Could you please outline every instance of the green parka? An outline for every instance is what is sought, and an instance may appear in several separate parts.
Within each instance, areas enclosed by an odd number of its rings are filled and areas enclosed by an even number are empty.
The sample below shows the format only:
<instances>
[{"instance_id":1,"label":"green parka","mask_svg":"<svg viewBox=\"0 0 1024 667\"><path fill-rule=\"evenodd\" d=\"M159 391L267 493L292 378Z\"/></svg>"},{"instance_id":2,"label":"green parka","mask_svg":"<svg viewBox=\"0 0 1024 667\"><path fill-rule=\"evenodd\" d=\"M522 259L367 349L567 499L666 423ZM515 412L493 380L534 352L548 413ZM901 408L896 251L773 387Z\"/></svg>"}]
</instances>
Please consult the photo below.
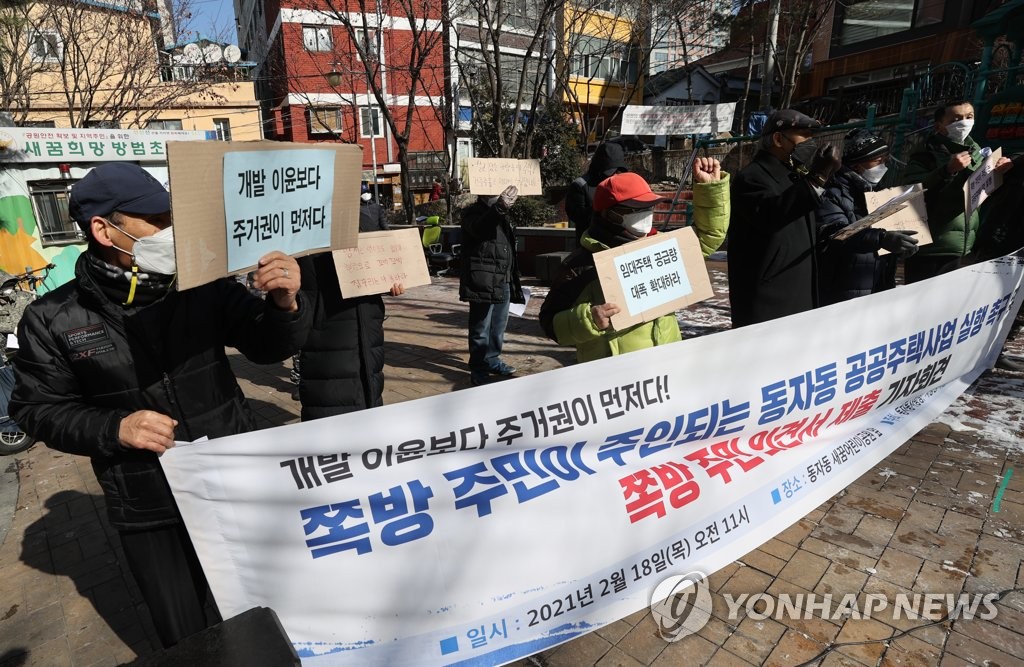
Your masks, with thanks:
<instances>
[{"instance_id":1,"label":"green parka","mask_svg":"<svg viewBox=\"0 0 1024 667\"><path fill-rule=\"evenodd\" d=\"M963 144L955 143L946 136L933 134L926 140L925 147L911 156L902 179L902 184L922 183L925 189L925 198L929 227L933 240L932 244L921 246L918 256L964 256L973 248L979 224L978 212L974 211L969 221L965 221L965 204L964 185L985 159L978 144L968 136ZM953 155L965 151L971 152L971 165L951 176L946 168Z\"/></svg>"},{"instance_id":2,"label":"green parka","mask_svg":"<svg viewBox=\"0 0 1024 667\"><path fill-rule=\"evenodd\" d=\"M610 248L585 232L581 240L581 246L563 262L563 273L553 286L541 309L540 320L546 332L560 344L575 346L577 351L577 362L583 362L603 358L678 341L682 339L675 313L664 315L650 322L641 323L620 331L611 329L599 330L594 322L591 307L606 302L594 269L593 254ZM730 214L729 175L723 172L721 180L713 183L694 185L694 226L704 257L708 256L722 244L727 233ZM574 284L582 281L585 285L574 300L570 300ZM561 303L572 302L571 307L562 308Z\"/></svg>"}]
</instances>

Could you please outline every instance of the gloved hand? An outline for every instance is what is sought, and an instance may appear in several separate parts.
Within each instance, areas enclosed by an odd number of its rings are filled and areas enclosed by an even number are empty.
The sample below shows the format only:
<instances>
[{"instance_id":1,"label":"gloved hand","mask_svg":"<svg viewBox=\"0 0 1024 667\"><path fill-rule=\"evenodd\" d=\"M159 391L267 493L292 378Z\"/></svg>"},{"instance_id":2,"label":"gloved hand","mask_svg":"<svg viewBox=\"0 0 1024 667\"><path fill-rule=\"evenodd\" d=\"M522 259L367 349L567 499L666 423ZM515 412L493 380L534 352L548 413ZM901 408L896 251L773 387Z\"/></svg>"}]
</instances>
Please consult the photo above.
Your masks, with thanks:
<instances>
[{"instance_id":1,"label":"gloved hand","mask_svg":"<svg viewBox=\"0 0 1024 667\"><path fill-rule=\"evenodd\" d=\"M841 165L841 160L839 151L834 145L827 143L820 147L816 152L808 168L808 179L815 185L819 187L824 187L833 174Z\"/></svg>"},{"instance_id":2,"label":"gloved hand","mask_svg":"<svg viewBox=\"0 0 1024 667\"><path fill-rule=\"evenodd\" d=\"M518 197L518 189L515 185L510 185L500 194L496 205L502 210L507 211L513 206Z\"/></svg>"},{"instance_id":3,"label":"gloved hand","mask_svg":"<svg viewBox=\"0 0 1024 667\"><path fill-rule=\"evenodd\" d=\"M916 253L918 249L918 240L912 237L918 233L915 231L897 232L899 231L885 231L882 235L880 241L880 247L892 253L897 254L902 257L908 257Z\"/></svg>"}]
</instances>

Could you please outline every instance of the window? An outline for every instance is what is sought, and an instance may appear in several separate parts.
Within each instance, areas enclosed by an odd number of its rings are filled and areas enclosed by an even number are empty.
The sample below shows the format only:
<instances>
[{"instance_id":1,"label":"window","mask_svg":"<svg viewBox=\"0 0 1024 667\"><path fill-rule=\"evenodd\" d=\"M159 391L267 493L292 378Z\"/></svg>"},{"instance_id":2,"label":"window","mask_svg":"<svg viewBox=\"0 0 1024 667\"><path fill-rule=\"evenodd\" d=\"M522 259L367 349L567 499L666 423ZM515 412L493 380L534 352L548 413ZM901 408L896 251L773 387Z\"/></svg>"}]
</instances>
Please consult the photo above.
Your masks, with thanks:
<instances>
[{"instance_id":1,"label":"window","mask_svg":"<svg viewBox=\"0 0 1024 667\"><path fill-rule=\"evenodd\" d=\"M106 129L120 129L120 121L102 120L90 120L85 122L85 127L89 128Z\"/></svg>"},{"instance_id":2,"label":"window","mask_svg":"<svg viewBox=\"0 0 1024 667\"><path fill-rule=\"evenodd\" d=\"M340 108L315 108L310 110L309 116L310 128L310 134L332 133L336 134L341 132L343 128L342 119L342 113Z\"/></svg>"},{"instance_id":3,"label":"window","mask_svg":"<svg viewBox=\"0 0 1024 667\"><path fill-rule=\"evenodd\" d=\"M332 50L331 30L329 26L303 26L302 31L304 48L308 51L321 52L328 52Z\"/></svg>"},{"instance_id":4,"label":"window","mask_svg":"<svg viewBox=\"0 0 1024 667\"><path fill-rule=\"evenodd\" d=\"M363 52L368 55L369 60L374 61L378 59L380 51L379 47L377 30L372 28L366 28L365 31L361 28L356 28L356 34ZM357 49L356 56L358 60L363 60Z\"/></svg>"},{"instance_id":5,"label":"window","mask_svg":"<svg viewBox=\"0 0 1024 667\"><path fill-rule=\"evenodd\" d=\"M943 20L944 0L855 0L842 7L842 20L840 30L840 44L848 45L916 28L939 23Z\"/></svg>"},{"instance_id":6,"label":"window","mask_svg":"<svg viewBox=\"0 0 1024 667\"><path fill-rule=\"evenodd\" d=\"M229 119L221 119L215 118L213 121L214 127L217 134L217 139L223 141L231 141L231 131Z\"/></svg>"},{"instance_id":7,"label":"window","mask_svg":"<svg viewBox=\"0 0 1024 667\"><path fill-rule=\"evenodd\" d=\"M30 54L33 62L59 62L62 56L63 46L62 40L59 33L52 31L37 30L29 34L30 46Z\"/></svg>"},{"instance_id":8,"label":"window","mask_svg":"<svg viewBox=\"0 0 1024 667\"><path fill-rule=\"evenodd\" d=\"M55 121L25 121L17 124L17 126L23 127L40 128L56 128Z\"/></svg>"},{"instance_id":9,"label":"window","mask_svg":"<svg viewBox=\"0 0 1024 667\"><path fill-rule=\"evenodd\" d=\"M183 129L181 120L169 119L161 119L159 120L151 120L147 122L146 129L153 130L181 130Z\"/></svg>"},{"instance_id":10,"label":"window","mask_svg":"<svg viewBox=\"0 0 1024 667\"><path fill-rule=\"evenodd\" d=\"M577 50L572 59L573 74L580 77L618 81L625 81L633 65L627 57L629 50L625 44L588 36L584 36L579 39Z\"/></svg>"},{"instance_id":11,"label":"window","mask_svg":"<svg viewBox=\"0 0 1024 667\"><path fill-rule=\"evenodd\" d=\"M360 107L360 135L364 138L379 137L383 136L382 131L380 108L374 107Z\"/></svg>"},{"instance_id":12,"label":"window","mask_svg":"<svg viewBox=\"0 0 1024 667\"><path fill-rule=\"evenodd\" d=\"M28 183L43 246L82 242L83 237L77 224L71 219L68 208L68 197L71 181L41 181Z\"/></svg>"}]
</instances>

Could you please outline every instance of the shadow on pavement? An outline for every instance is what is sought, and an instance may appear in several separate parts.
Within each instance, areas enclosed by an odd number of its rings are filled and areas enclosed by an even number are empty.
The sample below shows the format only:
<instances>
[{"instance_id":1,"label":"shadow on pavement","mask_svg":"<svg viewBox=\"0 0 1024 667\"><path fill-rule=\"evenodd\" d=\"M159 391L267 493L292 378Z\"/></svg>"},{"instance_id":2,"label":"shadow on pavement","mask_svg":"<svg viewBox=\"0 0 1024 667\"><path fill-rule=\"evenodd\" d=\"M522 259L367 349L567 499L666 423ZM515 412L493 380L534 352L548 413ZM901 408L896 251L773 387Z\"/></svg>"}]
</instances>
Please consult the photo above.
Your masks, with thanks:
<instances>
[{"instance_id":1,"label":"shadow on pavement","mask_svg":"<svg viewBox=\"0 0 1024 667\"><path fill-rule=\"evenodd\" d=\"M103 510L102 498L77 491L59 491L46 500L44 504L48 512L26 529L21 552L21 561L42 572L70 578L81 597L89 601L98 615L126 646L154 649L145 630L151 625L146 608L126 569L120 566L121 548L112 531L99 517ZM70 628L68 632L97 634L97 630L87 626ZM20 664L13 655L4 659L15 659L12 665Z\"/></svg>"}]
</instances>

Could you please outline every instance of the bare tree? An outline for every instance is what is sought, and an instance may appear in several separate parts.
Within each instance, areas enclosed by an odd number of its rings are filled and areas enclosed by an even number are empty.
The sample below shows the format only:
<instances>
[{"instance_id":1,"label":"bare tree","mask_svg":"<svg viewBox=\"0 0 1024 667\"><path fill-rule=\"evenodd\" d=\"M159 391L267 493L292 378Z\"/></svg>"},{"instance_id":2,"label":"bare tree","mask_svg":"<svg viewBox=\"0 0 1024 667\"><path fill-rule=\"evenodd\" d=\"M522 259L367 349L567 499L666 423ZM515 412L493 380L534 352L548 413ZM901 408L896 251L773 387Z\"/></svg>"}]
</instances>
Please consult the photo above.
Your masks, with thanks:
<instances>
[{"instance_id":1,"label":"bare tree","mask_svg":"<svg viewBox=\"0 0 1024 667\"><path fill-rule=\"evenodd\" d=\"M0 108L8 112L17 124L24 122L30 108L30 94L32 81L36 73L47 68L42 59L33 57L34 52L40 45L26 37L32 24L30 15L31 2L7 2L0 10Z\"/></svg>"},{"instance_id":2,"label":"bare tree","mask_svg":"<svg viewBox=\"0 0 1024 667\"><path fill-rule=\"evenodd\" d=\"M148 0L113 0L103 4L63 0L29 4L18 16L19 29L5 33L12 51L18 54L21 72L3 84L18 103L31 91L31 111L52 110L54 114L64 114L70 127L84 127L96 123L142 126L161 111L172 108L186 108L201 100L214 101L218 98L201 80L167 76L169 62L159 49L173 39L174 16L161 16ZM180 13L188 10L185 2L175 5ZM17 107L23 119L29 108ZM12 59L11 71L17 70Z\"/></svg>"}]
</instances>

